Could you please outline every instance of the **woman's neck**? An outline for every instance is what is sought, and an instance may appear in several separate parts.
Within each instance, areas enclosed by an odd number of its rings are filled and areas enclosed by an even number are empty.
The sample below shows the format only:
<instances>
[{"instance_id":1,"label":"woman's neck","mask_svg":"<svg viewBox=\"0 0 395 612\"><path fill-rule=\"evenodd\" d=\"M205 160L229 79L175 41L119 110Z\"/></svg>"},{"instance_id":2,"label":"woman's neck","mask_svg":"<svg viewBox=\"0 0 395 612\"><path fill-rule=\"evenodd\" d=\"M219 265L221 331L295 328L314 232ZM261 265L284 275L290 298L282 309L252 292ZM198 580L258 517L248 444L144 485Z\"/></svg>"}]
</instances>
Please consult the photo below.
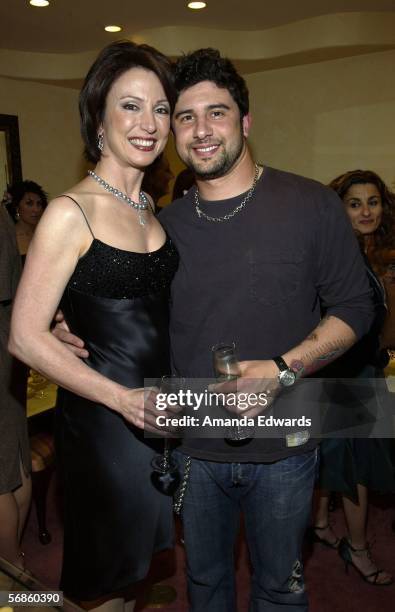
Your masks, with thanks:
<instances>
[{"instance_id":1,"label":"woman's neck","mask_svg":"<svg viewBox=\"0 0 395 612\"><path fill-rule=\"evenodd\" d=\"M16 233L20 235L33 237L35 227L27 223L21 219L19 219L16 224Z\"/></svg>"},{"instance_id":2,"label":"woman's neck","mask_svg":"<svg viewBox=\"0 0 395 612\"><path fill-rule=\"evenodd\" d=\"M19 219L15 226L16 231L16 235L18 247L18 249L21 255L25 255L27 252L30 243L33 237L35 227L32 226L24 222L23 220Z\"/></svg>"},{"instance_id":3,"label":"woman's neck","mask_svg":"<svg viewBox=\"0 0 395 612\"><path fill-rule=\"evenodd\" d=\"M364 235L363 242L364 251L366 255L374 249L375 245L374 234L370 234L365 236Z\"/></svg>"},{"instance_id":4,"label":"woman's neck","mask_svg":"<svg viewBox=\"0 0 395 612\"><path fill-rule=\"evenodd\" d=\"M134 200L138 202L141 189L141 186L144 174L143 170L129 166L127 167L122 167L109 160L100 160L94 170L95 174L106 181L110 185L120 190Z\"/></svg>"}]
</instances>

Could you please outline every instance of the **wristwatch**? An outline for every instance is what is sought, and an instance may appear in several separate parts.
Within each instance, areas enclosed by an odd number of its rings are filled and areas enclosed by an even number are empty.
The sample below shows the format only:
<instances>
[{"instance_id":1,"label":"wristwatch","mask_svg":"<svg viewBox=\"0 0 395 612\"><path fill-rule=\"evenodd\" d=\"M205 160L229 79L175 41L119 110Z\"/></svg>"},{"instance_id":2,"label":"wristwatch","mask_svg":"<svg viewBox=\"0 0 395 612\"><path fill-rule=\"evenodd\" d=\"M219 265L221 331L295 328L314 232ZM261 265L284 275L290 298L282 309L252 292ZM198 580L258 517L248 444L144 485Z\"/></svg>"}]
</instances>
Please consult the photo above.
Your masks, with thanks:
<instances>
[{"instance_id":1,"label":"wristwatch","mask_svg":"<svg viewBox=\"0 0 395 612\"><path fill-rule=\"evenodd\" d=\"M295 383L296 379L296 372L289 367L281 356L272 358L276 364L279 369L278 380L281 385L285 387L291 386Z\"/></svg>"}]
</instances>

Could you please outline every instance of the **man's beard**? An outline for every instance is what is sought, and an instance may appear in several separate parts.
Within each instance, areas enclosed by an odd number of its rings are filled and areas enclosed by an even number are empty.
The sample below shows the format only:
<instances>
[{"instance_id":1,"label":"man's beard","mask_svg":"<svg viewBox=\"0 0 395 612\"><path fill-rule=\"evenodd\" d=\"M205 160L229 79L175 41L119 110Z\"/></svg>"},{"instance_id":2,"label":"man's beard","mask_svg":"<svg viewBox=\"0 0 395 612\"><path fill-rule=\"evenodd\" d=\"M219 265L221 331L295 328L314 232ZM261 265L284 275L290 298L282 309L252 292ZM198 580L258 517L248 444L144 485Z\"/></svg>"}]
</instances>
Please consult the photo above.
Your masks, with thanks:
<instances>
[{"instance_id":1,"label":"man's beard","mask_svg":"<svg viewBox=\"0 0 395 612\"><path fill-rule=\"evenodd\" d=\"M239 158L243 150L244 144L244 137L242 132L240 132L240 137L233 149L229 150L223 148L214 164L207 163L207 169L204 168L204 162L200 163L196 161L190 156L183 160L186 165L193 171L197 179L206 180L212 180L226 175L231 169Z\"/></svg>"}]
</instances>

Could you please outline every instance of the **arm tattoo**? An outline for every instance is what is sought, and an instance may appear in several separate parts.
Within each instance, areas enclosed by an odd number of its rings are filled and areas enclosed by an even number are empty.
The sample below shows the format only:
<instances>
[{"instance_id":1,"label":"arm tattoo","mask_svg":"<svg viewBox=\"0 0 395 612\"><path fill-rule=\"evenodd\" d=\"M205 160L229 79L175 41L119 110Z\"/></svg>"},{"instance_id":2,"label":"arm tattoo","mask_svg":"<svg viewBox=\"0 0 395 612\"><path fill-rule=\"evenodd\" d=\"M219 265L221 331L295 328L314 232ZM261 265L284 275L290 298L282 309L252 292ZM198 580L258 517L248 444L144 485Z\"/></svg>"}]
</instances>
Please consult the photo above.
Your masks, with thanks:
<instances>
[{"instance_id":1,"label":"arm tattoo","mask_svg":"<svg viewBox=\"0 0 395 612\"><path fill-rule=\"evenodd\" d=\"M308 352L298 362L302 364L302 369L299 367L297 371L304 376L311 374L327 365L337 358L342 354L347 351L349 347L348 343L341 340L334 342L329 342L321 345L315 349Z\"/></svg>"},{"instance_id":2,"label":"arm tattoo","mask_svg":"<svg viewBox=\"0 0 395 612\"><path fill-rule=\"evenodd\" d=\"M296 374L298 378L302 377L304 373L305 368L303 362L300 360L296 360L296 359L291 362L290 367Z\"/></svg>"}]
</instances>

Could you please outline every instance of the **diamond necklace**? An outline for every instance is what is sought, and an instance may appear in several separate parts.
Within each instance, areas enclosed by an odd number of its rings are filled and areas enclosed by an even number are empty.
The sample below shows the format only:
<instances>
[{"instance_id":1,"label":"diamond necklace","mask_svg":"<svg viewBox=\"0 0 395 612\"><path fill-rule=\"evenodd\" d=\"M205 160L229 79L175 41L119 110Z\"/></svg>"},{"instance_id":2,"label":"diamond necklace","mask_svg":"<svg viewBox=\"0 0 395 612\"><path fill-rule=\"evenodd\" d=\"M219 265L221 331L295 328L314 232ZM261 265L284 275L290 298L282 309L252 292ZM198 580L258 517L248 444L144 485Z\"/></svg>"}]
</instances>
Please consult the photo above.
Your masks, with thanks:
<instances>
[{"instance_id":1,"label":"diamond necklace","mask_svg":"<svg viewBox=\"0 0 395 612\"><path fill-rule=\"evenodd\" d=\"M149 202L144 192L140 191L139 197L140 201L138 202L133 201L130 197L118 189L113 187L103 179L97 175L94 171L90 170L89 169L88 174L96 181L107 191L113 195L117 198L125 202L129 206L134 209L138 211L139 223L141 226L145 226L147 220L143 217L142 212L150 209Z\"/></svg>"},{"instance_id":2,"label":"diamond necklace","mask_svg":"<svg viewBox=\"0 0 395 612\"><path fill-rule=\"evenodd\" d=\"M197 187L194 195L195 203L195 210L199 218L204 217L207 221L220 222L227 221L233 217L244 208L247 203L251 198L255 190L256 185L258 181L259 175L260 166L257 164L255 164L255 170L253 182L250 188L245 196L238 206L231 212L221 217L213 217L208 215L202 211L199 205L199 195Z\"/></svg>"}]
</instances>

